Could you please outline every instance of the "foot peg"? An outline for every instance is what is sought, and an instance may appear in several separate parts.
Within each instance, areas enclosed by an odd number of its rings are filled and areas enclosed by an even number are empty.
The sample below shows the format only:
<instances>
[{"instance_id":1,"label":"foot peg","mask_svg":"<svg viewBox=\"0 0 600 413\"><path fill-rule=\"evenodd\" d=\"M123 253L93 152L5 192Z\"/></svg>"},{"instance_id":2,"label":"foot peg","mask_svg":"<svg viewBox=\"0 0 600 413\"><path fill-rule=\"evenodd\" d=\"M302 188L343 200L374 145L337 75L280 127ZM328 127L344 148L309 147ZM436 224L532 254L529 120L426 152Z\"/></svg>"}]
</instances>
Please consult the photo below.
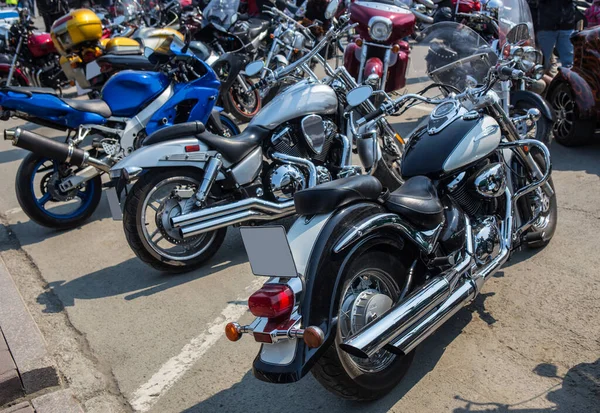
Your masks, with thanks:
<instances>
[{"instance_id":1,"label":"foot peg","mask_svg":"<svg viewBox=\"0 0 600 413\"><path fill-rule=\"evenodd\" d=\"M543 241L544 241L545 232L529 232L523 236L523 242L528 243Z\"/></svg>"}]
</instances>

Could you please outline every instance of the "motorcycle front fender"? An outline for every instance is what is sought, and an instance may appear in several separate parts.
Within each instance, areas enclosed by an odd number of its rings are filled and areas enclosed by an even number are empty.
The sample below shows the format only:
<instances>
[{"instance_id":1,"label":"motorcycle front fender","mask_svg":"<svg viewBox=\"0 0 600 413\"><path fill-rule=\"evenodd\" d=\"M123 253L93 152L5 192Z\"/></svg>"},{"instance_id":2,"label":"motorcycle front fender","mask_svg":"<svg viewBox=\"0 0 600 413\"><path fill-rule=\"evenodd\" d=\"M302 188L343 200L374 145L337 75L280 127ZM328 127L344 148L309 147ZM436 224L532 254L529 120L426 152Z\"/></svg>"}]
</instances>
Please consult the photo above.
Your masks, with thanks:
<instances>
[{"instance_id":1,"label":"motorcycle front fender","mask_svg":"<svg viewBox=\"0 0 600 413\"><path fill-rule=\"evenodd\" d=\"M248 62L248 58L243 54L225 53L216 60L211 66L216 73L219 67L226 64L229 67L228 72L228 77L224 82L221 78L221 95L230 89L234 82L238 74L243 71L245 67Z\"/></svg>"},{"instance_id":2,"label":"motorcycle front fender","mask_svg":"<svg viewBox=\"0 0 600 413\"><path fill-rule=\"evenodd\" d=\"M290 244L297 269L303 280L303 291L300 309L303 326L317 326L324 332L325 340L318 349L309 349L302 340L295 340L295 346L289 350L295 353L289 357L292 361L283 365L265 361L269 359L267 352L281 350L273 348L271 351L270 345L263 345L253 364L253 373L259 380L275 383L289 383L298 381L307 374L316 362L333 342L336 335L336 323L343 277L353 258L358 256L368 249L375 247L400 252L404 245L402 238L375 236L383 234L372 234L356 242L340 253L334 252L334 248L351 228L369 216L386 212L381 205L370 202L361 202L340 209L325 216L299 217L289 233L295 230L300 231L296 226L310 226L312 220L318 220L322 226L315 237L307 242L304 238L301 246L296 247L292 241Z\"/></svg>"},{"instance_id":3,"label":"motorcycle front fender","mask_svg":"<svg viewBox=\"0 0 600 413\"><path fill-rule=\"evenodd\" d=\"M14 80L18 81L18 86L29 86L29 81L27 78L20 69L21 68L15 68L13 75ZM0 63L0 74L4 74L8 75L10 71L11 65L10 63Z\"/></svg>"},{"instance_id":4,"label":"motorcycle front fender","mask_svg":"<svg viewBox=\"0 0 600 413\"><path fill-rule=\"evenodd\" d=\"M598 87L593 87L595 83L592 79L582 73L578 73L571 69L560 67L558 73L553 79L547 91L547 96L551 96L554 89L562 83L567 83L573 92L575 103L578 110L578 115L579 119L595 119L597 112L597 103L593 93Z\"/></svg>"},{"instance_id":5,"label":"motorcycle front fender","mask_svg":"<svg viewBox=\"0 0 600 413\"><path fill-rule=\"evenodd\" d=\"M540 95L528 90L514 90L516 91L511 91L510 98L511 105L515 105L519 102L526 102L534 106L539 109L542 115L550 121L553 122L555 121L555 115L548 102Z\"/></svg>"}]
</instances>

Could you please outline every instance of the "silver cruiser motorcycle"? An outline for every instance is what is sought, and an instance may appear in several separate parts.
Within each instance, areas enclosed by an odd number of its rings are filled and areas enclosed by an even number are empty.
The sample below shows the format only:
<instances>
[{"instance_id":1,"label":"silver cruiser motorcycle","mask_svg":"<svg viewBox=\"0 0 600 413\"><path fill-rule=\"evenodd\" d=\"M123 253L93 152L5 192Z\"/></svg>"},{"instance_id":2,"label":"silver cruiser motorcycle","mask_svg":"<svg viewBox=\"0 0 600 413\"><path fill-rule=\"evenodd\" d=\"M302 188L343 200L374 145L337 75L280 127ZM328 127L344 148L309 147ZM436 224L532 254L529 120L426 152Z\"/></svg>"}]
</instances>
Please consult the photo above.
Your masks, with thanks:
<instances>
[{"instance_id":1,"label":"silver cruiser motorcycle","mask_svg":"<svg viewBox=\"0 0 600 413\"><path fill-rule=\"evenodd\" d=\"M122 218L127 241L138 257L148 264L162 271L173 272L189 271L201 265L216 252L224 240L227 227L245 222L254 223L295 214L293 196L298 191L337 179L361 173L361 168L376 177L388 187L394 189L401 184L396 172L398 163L387 148L393 146L399 153L401 146L394 146L395 132L383 118L376 125L383 134L357 139L356 144L363 168L350 165L353 138L348 138L344 127L346 119L344 110L346 93L358 85L343 67L332 70L317 52L351 27L347 26L338 30L332 28L318 45L301 59L269 75L254 86L271 87L300 70L310 75L286 89L256 115L242 133L232 138L221 137L205 131L201 122L188 123L164 129L148 137L141 148L114 166L110 172L119 199L129 183L136 182L127 194ZM329 75L325 81L319 81L309 67L310 60L315 57L323 64ZM357 108L363 115L375 111L375 107L368 100ZM258 73L264 65L256 61L245 69L251 76ZM391 165L379 160L381 153L386 153Z\"/></svg>"},{"instance_id":2,"label":"silver cruiser motorcycle","mask_svg":"<svg viewBox=\"0 0 600 413\"><path fill-rule=\"evenodd\" d=\"M480 87L471 79L463 90L439 100L409 93L395 100L386 97L380 109L356 121L358 135L375 133L374 122L416 101L437 104L425 124L408 136L401 168L404 184L390 193L373 176L355 176L296 192L294 200L299 217L286 235L284 227L242 227L241 232L254 274L271 277L248 301L249 309L256 318L250 325L227 324L226 336L234 342L247 333L263 345L253 364L253 374L261 380L276 383L296 382L310 371L323 386L340 397L359 401L381 398L403 379L414 357L414 349L478 294L486 281L494 274L520 245L545 246L553 236L557 222L557 204L551 178L550 154L543 142L521 138L514 124L521 119L509 119L493 87L499 80L522 78L523 73L509 65L491 65L484 54L449 63L447 70L487 73ZM348 101L356 102L369 97L368 85L348 93ZM541 113L533 109L526 115L534 121Z\"/></svg>"}]
</instances>

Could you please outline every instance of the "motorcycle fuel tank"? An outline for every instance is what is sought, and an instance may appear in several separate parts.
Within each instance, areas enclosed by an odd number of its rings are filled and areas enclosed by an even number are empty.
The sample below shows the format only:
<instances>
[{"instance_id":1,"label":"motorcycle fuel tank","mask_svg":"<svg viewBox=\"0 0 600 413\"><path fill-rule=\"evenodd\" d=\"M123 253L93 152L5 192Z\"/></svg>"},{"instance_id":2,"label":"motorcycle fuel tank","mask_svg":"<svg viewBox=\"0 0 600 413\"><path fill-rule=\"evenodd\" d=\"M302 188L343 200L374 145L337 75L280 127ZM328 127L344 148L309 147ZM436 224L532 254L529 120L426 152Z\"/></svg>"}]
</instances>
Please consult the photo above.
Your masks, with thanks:
<instances>
[{"instance_id":1,"label":"motorcycle fuel tank","mask_svg":"<svg viewBox=\"0 0 600 413\"><path fill-rule=\"evenodd\" d=\"M273 130L284 122L311 114L327 115L331 115L336 113L338 106L338 100L335 92L331 87L321 84L312 84L305 80L299 82L280 93L259 112L252 120L248 126L260 126L269 130Z\"/></svg>"},{"instance_id":2,"label":"motorcycle fuel tank","mask_svg":"<svg viewBox=\"0 0 600 413\"><path fill-rule=\"evenodd\" d=\"M501 132L498 123L491 117L485 115L474 119L458 115L439 131L434 132L430 121L429 125L425 125L414 132L413 136L409 137L409 141L403 159L401 170L402 176L406 179L414 176L423 175L435 179L448 175L489 155L498 147L501 139Z\"/></svg>"},{"instance_id":3,"label":"motorcycle fuel tank","mask_svg":"<svg viewBox=\"0 0 600 413\"><path fill-rule=\"evenodd\" d=\"M49 33L34 31L33 34L28 37L28 47L30 51L34 57L41 57L46 55L50 53L56 53L57 51L55 47L51 37Z\"/></svg>"},{"instance_id":4,"label":"motorcycle fuel tank","mask_svg":"<svg viewBox=\"0 0 600 413\"><path fill-rule=\"evenodd\" d=\"M165 74L158 72L147 72L126 70L118 73L114 75L107 81L102 90L102 98L108 105L111 109L113 116L131 117L135 115L150 101L167 88L170 82L168 78Z\"/></svg>"}]
</instances>

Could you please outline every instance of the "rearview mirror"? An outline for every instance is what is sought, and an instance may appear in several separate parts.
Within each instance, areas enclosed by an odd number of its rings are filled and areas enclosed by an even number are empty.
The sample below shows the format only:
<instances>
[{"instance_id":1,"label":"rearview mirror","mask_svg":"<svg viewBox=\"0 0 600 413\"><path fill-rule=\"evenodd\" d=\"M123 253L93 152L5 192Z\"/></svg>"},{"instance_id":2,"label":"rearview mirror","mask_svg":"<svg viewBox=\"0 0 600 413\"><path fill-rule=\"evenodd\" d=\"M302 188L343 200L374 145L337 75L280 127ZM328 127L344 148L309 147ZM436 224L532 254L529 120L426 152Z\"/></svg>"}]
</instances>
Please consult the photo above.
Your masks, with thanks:
<instances>
[{"instance_id":1,"label":"rearview mirror","mask_svg":"<svg viewBox=\"0 0 600 413\"><path fill-rule=\"evenodd\" d=\"M347 94L346 98L349 105L354 107L359 105L366 101L372 95L373 91L372 87L367 85L363 85L365 86L360 86L352 90Z\"/></svg>"},{"instance_id":2,"label":"rearview mirror","mask_svg":"<svg viewBox=\"0 0 600 413\"><path fill-rule=\"evenodd\" d=\"M339 0L330 0L330 1L325 11L324 15L325 19L329 20L330 19L334 16L336 11L337 11L339 4Z\"/></svg>"},{"instance_id":3,"label":"rearview mirror","mask_svg":"<svg viewBox=\"0 0 600 413\"><path fill-rule=\"evenodd\" d=\"M521 23L514 26L507 34L506 38L509 43L514 45L519 43L530 39L529 26L525 23Z\"/></svg>"},{"instance_id":4,"label":"rearview mirror","mask_svg":"<svg viewBox=\"0 0 600 413\"><path fill-rule=\"evenodd\" d=\"M246 77L247 76L251 77L255 76L261 72L264 67L264 62L262 61L256 61L248 64L245 68Z\"/></svg>"}]
</instances>

